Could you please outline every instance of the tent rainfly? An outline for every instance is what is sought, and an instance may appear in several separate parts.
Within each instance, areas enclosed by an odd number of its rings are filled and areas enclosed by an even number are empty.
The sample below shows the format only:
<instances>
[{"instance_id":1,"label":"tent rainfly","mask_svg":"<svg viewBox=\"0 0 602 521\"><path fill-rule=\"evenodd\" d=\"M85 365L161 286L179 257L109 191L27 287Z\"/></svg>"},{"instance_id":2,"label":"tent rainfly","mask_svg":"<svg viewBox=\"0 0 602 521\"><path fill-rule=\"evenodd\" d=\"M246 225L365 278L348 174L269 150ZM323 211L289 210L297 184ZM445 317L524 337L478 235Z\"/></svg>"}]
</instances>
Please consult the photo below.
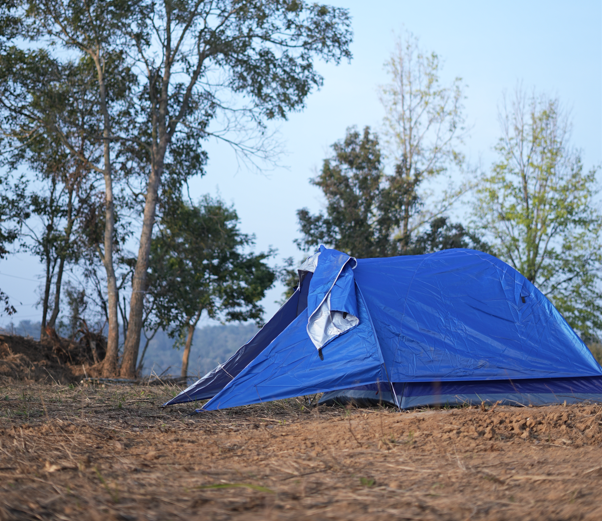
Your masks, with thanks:
<instances>
[{"instance_id":1,"label":"tent rainfly","mask_svg":"<svg viewBox=\"0 0 602 521\"><path fill-rule=\"evenodd\" d=\"M211 398L201 409L214 410L323 392L323 399L385 401L405 409L419 406L492 402L532 405L586 401L602 401L602 369L586 346L547 298L516 270L486 253L463 249L447 250L427 255L357 260L343 253L321 246L319 252L309 258L299 270L300 282L296 291L272 319L230 358L171 400L166 405Z\"/></svg>"}]
</instances>

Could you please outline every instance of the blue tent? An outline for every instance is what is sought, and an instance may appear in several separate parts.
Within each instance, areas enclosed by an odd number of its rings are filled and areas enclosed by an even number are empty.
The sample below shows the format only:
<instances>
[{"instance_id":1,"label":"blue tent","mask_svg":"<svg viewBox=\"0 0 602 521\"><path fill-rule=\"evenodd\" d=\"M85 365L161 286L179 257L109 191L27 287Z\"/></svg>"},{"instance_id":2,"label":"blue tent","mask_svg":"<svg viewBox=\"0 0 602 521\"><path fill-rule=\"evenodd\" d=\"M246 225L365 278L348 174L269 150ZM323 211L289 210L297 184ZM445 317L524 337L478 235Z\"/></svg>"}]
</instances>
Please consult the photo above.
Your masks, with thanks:
<instances>
[{"instance_id":1,"label":"blue tent","mask_svg":"<svg viewBox=\"0 0 602 521\"><path fill-rule=\"evenodd\" d=\"M428 405L492 402L536 405L589 400L602 402L602 367L552 304L526 278L505 263L485 253L463 249L447 250L427 255L357 260L335 250L323 247L300 268L300 284L295 293L258 334L227 360L165 405L211 398L202 409L213 410L323 392L325 399L383 400L404 408Z\"/></svg>"}]
</instances>

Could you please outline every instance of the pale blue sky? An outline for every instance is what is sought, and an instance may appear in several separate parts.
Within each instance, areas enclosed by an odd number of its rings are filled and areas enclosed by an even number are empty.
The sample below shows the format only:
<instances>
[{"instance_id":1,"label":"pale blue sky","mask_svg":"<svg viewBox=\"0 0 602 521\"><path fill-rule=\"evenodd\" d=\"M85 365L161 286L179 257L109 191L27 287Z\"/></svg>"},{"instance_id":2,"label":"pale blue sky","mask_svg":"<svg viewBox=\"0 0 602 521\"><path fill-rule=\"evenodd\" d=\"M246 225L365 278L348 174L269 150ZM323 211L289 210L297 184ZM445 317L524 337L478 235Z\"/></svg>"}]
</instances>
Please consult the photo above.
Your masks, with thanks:
<instances>
[{"instance_id":1,"label":"pale blue sky","mask_svg":"<svg viewBox=\"0 0 602 521\"><path fill-rule=\"evenodd\" d=\"M256 234L258 248L276 247L280 253L278 261L287 256L302 257L292 242L298 236L296 210L305 206L317 212L322 204L319 192L307 181L329 153L329 146L344 136L346 127L369 125L378 130L383 114L377 95L377 86L388 81L382 65L393 49L396 32L406 29L415 34L425 49L437 52L445 61L444 79L460 76L466 85L466 114L472 129L466 143L466 152L471 161L487 168L493 157L491 149L499 134L497 108L504 90L511 91L519 81L526 88L558 97L573 112L573 144L582 149L585 166L602 164L602 0L554 1L496 1L391 0L329 2L349 9L353 18L354 40L352 45L353 61L337 66L319 64L325 80L323 89L311 95L303 112L291 115L288 121L279 125L282 140L288 152L280 161L286 168L278 168L264 175L238 168L232 153L226 146L211 144L208 175L191 183L191 195L196 199L203 193L219 191L225 200L234 204L242 220L243 231ZM31 306L37 299L37 275L42 275L42 268L23 253L14 258L0 263L0 286L17 302L24 302L14 320L39 318L40 312ZM281 288L271 291L265 302L267 317L274 313ZM10 278L4 274L22 277L29 280Z\"/></svg>"}]
</instances>

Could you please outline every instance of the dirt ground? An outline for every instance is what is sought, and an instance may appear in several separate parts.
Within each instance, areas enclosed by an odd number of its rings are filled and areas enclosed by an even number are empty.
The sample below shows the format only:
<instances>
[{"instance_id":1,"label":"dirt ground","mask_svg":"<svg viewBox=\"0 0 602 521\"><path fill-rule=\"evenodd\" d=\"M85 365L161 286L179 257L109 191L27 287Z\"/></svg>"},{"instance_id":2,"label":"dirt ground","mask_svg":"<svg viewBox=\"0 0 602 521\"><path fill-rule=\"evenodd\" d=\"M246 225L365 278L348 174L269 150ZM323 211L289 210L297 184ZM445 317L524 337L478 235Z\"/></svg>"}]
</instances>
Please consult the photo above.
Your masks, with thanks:
<instances>
[{"instance_id":1,"label":"dirt ground","mask_svg":"<svg viewBox=\"0 0 602 521\"><path fill-rule=\"evenodd\" d=\"M602 407L589 405L530 408L493 407L403 412L387 409L354 409L314 407L299 399L194 415L190 404L160 410L159 405L177 392L177 387L95 386L23 383L0 380L0 519L115 519L119 520L210 519L569 519L602 520Z\"/></svg>"},{"instance_id":2,"label":"dirt ground","mask_svg":"<svg viewBox=\"0 0 602 521\"><path fill-rule=\"evenodd\" d=\"M30 337L24 337L0 333L0 381L24 381L68 384L81 381L84 376L98 375L90 353L85 352L81 345L67 339L55 337L54 341L50 340L43 342L37 341Z\"/></svg>"}]
</instances>

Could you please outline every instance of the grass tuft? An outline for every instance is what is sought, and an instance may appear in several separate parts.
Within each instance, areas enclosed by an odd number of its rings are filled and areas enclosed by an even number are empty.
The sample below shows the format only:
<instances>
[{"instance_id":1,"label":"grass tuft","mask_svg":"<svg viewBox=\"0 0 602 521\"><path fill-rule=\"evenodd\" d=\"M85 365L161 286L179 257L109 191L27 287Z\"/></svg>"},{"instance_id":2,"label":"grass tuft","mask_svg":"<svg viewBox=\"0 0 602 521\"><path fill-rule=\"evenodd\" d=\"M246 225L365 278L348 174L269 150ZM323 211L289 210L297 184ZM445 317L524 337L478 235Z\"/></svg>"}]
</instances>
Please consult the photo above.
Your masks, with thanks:
<instances>
[{"instance_id":1,"label":"grass tuft","mask_svg":"<svg viewBox=\"0 0 602 521\"><path fill-rule=\"evenodd\" d=\"M376 483L375 479L366 477L360 477L360 483L362 486L369 487L373 487Z\"/></svg>"}]
</instances>

